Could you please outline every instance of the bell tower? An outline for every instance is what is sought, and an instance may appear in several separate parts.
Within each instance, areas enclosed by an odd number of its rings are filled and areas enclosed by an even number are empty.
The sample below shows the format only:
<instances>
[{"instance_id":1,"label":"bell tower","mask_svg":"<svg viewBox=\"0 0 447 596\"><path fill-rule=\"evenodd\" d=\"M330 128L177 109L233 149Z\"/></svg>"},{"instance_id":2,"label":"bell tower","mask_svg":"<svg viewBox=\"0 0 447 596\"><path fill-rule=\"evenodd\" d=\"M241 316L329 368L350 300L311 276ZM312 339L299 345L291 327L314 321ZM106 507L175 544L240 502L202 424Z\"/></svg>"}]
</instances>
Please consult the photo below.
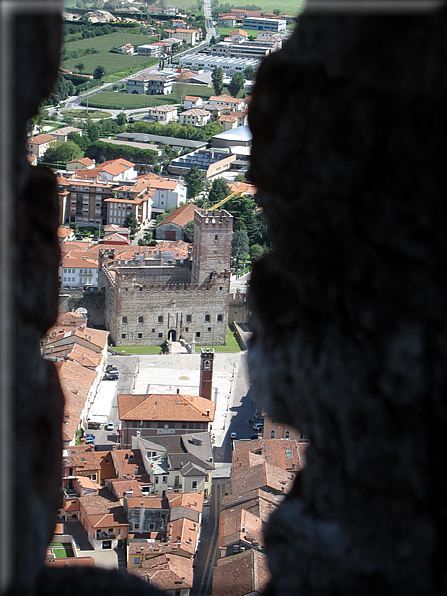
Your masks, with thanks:
<instances>
[{"instance_id":1,"label":"bell tower","mask_svg":"<svg viewBox=\"0 0 447 596\"><path fill-rule=\"evenodd\" d=\"M200 374L200 378L199 395L204 398L212 400L212 383L213 371L214 353L214 349L208 349L201 348Z\"/></svg>"}]
</instances>

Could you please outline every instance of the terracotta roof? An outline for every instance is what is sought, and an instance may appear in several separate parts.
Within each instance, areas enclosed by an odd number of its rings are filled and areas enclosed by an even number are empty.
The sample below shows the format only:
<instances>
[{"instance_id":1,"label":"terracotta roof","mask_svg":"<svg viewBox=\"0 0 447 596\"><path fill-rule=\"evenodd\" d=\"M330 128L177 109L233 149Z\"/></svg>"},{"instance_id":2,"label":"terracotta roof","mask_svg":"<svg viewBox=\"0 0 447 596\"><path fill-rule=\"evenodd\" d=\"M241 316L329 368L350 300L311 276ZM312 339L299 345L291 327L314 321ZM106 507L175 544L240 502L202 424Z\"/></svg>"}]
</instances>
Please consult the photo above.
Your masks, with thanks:
<instances>
[{"instance_id":1,"label":"terracotta roof","mask_svg":"<svg viewBox=\"0 0 447 596\"><path fill-rule=\"evenodd\" d=\"M203 502L203 493L174 493L168 492L166 495L169 502L170 509L173 509L177 507L183 507L194 510L198 512L202 512Z\"/></svg>"},{"instance_id":2,"label":"terracotta roof","mask_svg":"<svg viewBox=\"0 0 447 596\"><path fill-rule=\"evenodd\" d=\"M262 522L261 518L256 516L249 512L243 509L231 509L221 513L220 521L219 540L219 548L224 548L233 544L238 543L242 540L248 542L257 547L262 547L264 542L262 532Z\"/></svg>"},{"instance_id":3,"label":"terracotta roof","mask_svg":"<svg viewBox=\"0 0 447 596\"><path fill-rule=\"evenodd\" d=\"M208 101L215 101L221 103L232 104L238 104L243 103L244 99L234 98L226 94L222 94L224 95L215 96L211 96Z\"/></svg>"},{"instance_id":4,"label":"terracotta roof","mask_svg":"<svg viewBox=\"0 0 447 596\"><path fill-rule=\"evenodd\" d=\"M135 497L143 497L140 484L137 480L121 478L117 478L110 481L111 491L117 498L121 498L131 491Z\"/></svg>"},{"instance_id":5,"label":"terracotta roof","mask_svg":"<svg viewBox=\"0 0 447 596\"><path fill-rule=\"evenodd\" d=\"M87 318L84 314L78 312L70 311L72 312L58 313L56 324L53 328L60 326L81 326L86 324Z\"/></svg>"},{"instance_id":6,"label":"terracotta roof","mask_svg":"<svg viewBox=\"0 0 447 596\"><path fill-rule=\"evenodd\" d=\"M232 486L232 494L235 496L240 496L250 490L260 488L278 494L286 494L291 489L293 482L294 474L286 472L277 467L267 463L263 463L240 471L238 474L237 469L233 471L231 482Z\"/></svg>"},{"instance_id":7,"label":"terracotta roof","mask_svg":"<svg viewBox=\"0 0 447 596\"><path fill-rule=\"evenodd\" d=\"M238 120L234 117L229 115L221 115L219 119L220 122L235 122Z\"/></svg>"},{"instance_id":8,"label":"terracotta roof","mask_svg":"<svg viewBox=\"0 0 447 596\"><path fill-rule=\"evenodd\" d=\"M193 584L193 560L170 553L157 556L144 561L141 568L133 569L129 569L129 572L143 579L149 579L151 584L163 591L173 591L184 589L191 589Z\"/></svg>"},{"instance_id":9,"label":"terracotta roof","mask_svg":"<svg viewBox=\"0 0 447 596\"><path fill-rule=\"evenodd\" d=\"M44 144L57 139L53 136L46 134L40 134L27 140L27 143L40 145Z\"/></svg>"},{"instance_id":10,"label":"terracotta roof","mask_svg":"<svg viewBox=\"0 0 447 596\"><path fill-rule=\"evenodd\" d=\"M157 496L142 496L140 497L134 496L132 497L126 497L127 505L129 509L140 509L142 505L144 509L167 509L168 504L165 498Z\"/></svg>"},{"instance_id":11,"label":"terracotta roof","mask_svg":"<svg viewBox=\"0 0 447 596\"><path fill-rule=\"evenodd\" d=\"M283 498L260 489L248 491L242 495L235 496L231 495L225 495L222 501L222 509L233 509L231 510L243 509L260 518L265 523L267 522L270 516L278 507Z\"/></svg>"},{"instance_id":12,"label":"terracotta roof","mask_svg":"<svg viewBox=\"0 0 447 596\"><path fill-rule=\"evenodd\" d=\"M181 116L193 115L196 116L204 116L209 115L209 111L199 108L192 108L182 112Z\"/></svg>"},{"instance_id":13,"label":"terracotta roof","mask_svg":"<svg viewBox=\"0 0 447 596\"><path fill-rule=\"evenodd\" d=\"M248 594L258 594L263 593L270 579L270 574L268 568L266 555L256 550L251 549L242 553L228 557L223 558L218 560L217 566L214 568L212 592L213 596L244 596Z\"/></svg>"},{"instance_id":14,"label":"terracotta roof","mask_svg":"<svg viewBox=\"0 0 447 596\"><path fill-rule=\"evenodd\" d=\"M56 344L56 342L63 342L67 344L72 343L76 343L77 340L82 340L96 347L96 351L104 349L107 345L109 331L94 329L84 325L79 327L66 329L63 327L52 327L47 334L47 344Z\"/></svg>"},{"instance_id":15,"label":"terracotta roof","mask_svg":"<svg viewBox=\"0 0 447 596\"><path fill-rule=\"evenodd\" d=\"M233 30L228 33L229 36L234 35L241 35L245 37L248 37L248 33L245 31L241 29L235 29L237 30Z\"/></svg>"},{"instance_id":16,"label":"terracotta roof","mask_svg":"<svg viewBox=\"0 0 447 596\"><path fill-rule=\"evenodd\" d=\"M195 96L185 96L185 101L188 101L195 102L199 100L199 97ZM191 73L191 76L195 75L193 74L195 73ZM189 73L184 73L187 74Z\"/></svg>"},{"instance_id":17,"label":"terracotta roof","mask_svg":"<svg viewBox=\"0 0 447 596\"><path fill-rule=\"evenodd\" d=\"M179 547L192 555L195 551L197 547L197 542L200 529L200 524L186 518L181 518L169 522L166 538L167 542L172 545L175 544Z\"/></svg>"},{"instance_id":18,"label":"terracotta roof","mask_svg":"<svg viewBox=\"0 0 447 596\"><path fill-rule=\"evenodd\" d=\"M100 459L101 481L110 480L116 479L117 475L113 463L112 452L110 451L106 452L102 451L98 452Z\"/></svg>"},{"instance_id":19,"label":"terracotta roof","mask_svg":"<svg viewBox=\"0 0 447 596\"><path fill-rule=\"evenodd\" d=\"M97 269L98 265L98 261L81 255L77 257L77 256L67 252L61 261L60 266L64 268L74 268L85 269L83 268Z\"/></svg>"},{"instance_id":20,"label":"terracotta roof","mask_svg":"<svg viewBox=\"0 0 447 596\"><path fill-rule=\"evenodd\" d=\"M287 472L291 471L298 472L302 470L305 462L304 455L305 450L308 444L306 443L301 444L297 441L292 439L259 439L251 441L236 441L233 453L233 470L240 468L244 469L265 461Z\"/></svg>"},{"instance_id":21,"label":"terracotta roof","mask_svg":"<svg viewBox=\"0 0 447 596\"><path fill-rule=\"evenodd\" d=\"M79 163L83 165L88 166L93 165L95 162L89 158L88 157L84 157L84 158L77 159L68 161L67 164L74 163Z\"/></svg>"},{"instance_id":22,"label":"terracotta roof","mask_svg":"<svg viewBox=\"0 0 447 596\"><path fill-rule=\"evenodd\" d=\"M122 227L118 225L114 224L111 224L104 226L104 230L105 234L119 233L120 234L130 234L130 229L128 228Z\"/></svg>"},{"instance_id":23,"label":"terracotta roof","mask_svg":"<svg viewBox=\"0 0 447 596\"><path fill-rule=\"evenodd\" d=\"M257 188L253 185L248 183L242 182L235 182L233 183L228 183L229 189L230 187L231 192L240 191L248 195L255 195L257 192Z\"/></svg>"},{"instance_id":24,"label":"terracotta roof","mask_svg":"<svg viewBox=\"0 0 447 596\"><path fill-rule=\"evenodd\" d=\"M95 471L99 471L100 467L101 455L105 452L99 452L95 451L93 445L78 445L66 447L67 456L63 458L63 465L66 467L75 467L78 472L85 471L83 472Z\"/></svg>"},{"instance_id":25,"label":"terracotta roof","mask_svg":"<svg viewBox=\"0 0 447 596\"><path fill-rule=\"evenodd\" d=\"M96 369L100 364L102 360L102 354L89 349L90 348L74 343L64 345L47 347L44 351L44 355L61 358L73 361L82 366L92 369Z\"/></svg>"},{"instance_id":26,"label":"terracotta roof","mask_svg":"<svg viewBox=\"0 0 447 596\"><path fill-rule=\"evenodd\" d=\"M157 227L159 227L165 224L173 224L177 225L181 227L185 226L188 222L194 220L194 214L197 209L197 205L190 203L186 203L188 204L183 205L176 209L165 218Z\"/></svg>"},{"instance_id":27,"label":"terracotta roof","mask_svg":"<svg viewBox=\"0 0 447 596\"><path fill-rule=\"evenodd\" d=\"M131 478L137 476L147 478L143 462L141 453L139 449L127 449L125 450L119 450L113 451L112 456L116 473L118 477L124 477Z\"/></svg>"},{"instance_id":28,"label":"terracotta roof","mask_svg":"<svg viewBox=\"0 0 447 596\"><path fill-rule=\"evenodd\" d=\"M59 238L66 238L72 234L73 232L73 230L69 228L61 227L59 227L57 231L57 234Z\"/></svg>"},{"instance_id":29,"label":"terracotta roof","mask_svg":"<svg viewBox=\"0 0 447 596\"><path fill-rule=\"evenodd\" d=\"M118 394L118 402L119 416L121 420L144 420L175 421L195 421L212 422L214 419L215 403L199 396L193 396L177 394ZM207 415L208 409L210 413Z\"/></svg>"},{"instance_id":30,"label":"terracotta roof","mask_svg":"<svg viewBox=\"0 0 447 596\"><path fill-rule=\"evenodd\" d=\"M95 559L93 557L85 556L80 557L60 558L50 558L45 560L45 565L49 567L64 567L62 568L71 567L96 567Z\"/></svg>"},{"instance_id":31,"label":"terracotta roof","mask_svg":"<svg viewBox=\"0 0 447 596\"><path fill-rule=\"evenodd\" d=\"M128 526L127 518L125 514L124 509L119 500L106 488L102 488L97 494L80 497L81 510L83 509L87 518L94 528L109 528L119 526Z\"/></svg>"}]
</instances>

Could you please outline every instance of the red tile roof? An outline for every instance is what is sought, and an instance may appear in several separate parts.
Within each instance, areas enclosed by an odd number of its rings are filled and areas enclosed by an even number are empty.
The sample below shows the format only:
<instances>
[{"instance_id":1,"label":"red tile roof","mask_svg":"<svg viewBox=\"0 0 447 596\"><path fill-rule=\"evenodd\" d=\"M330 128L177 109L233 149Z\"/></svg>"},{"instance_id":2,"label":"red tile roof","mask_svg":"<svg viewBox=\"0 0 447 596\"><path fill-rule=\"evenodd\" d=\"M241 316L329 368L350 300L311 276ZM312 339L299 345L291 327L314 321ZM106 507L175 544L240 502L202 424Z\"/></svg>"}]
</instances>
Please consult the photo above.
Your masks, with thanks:
<instances>
[{"instance_id":1,"label":"red tile roof","mask_svg":"<svg viewBox=\"0 0 447 596\"><path fill-rule=\"evenodd\" d=\"M188 204L183 205L176 209L165 218L157 227L159 227L165 224L173 224L177 225L181 227L185 226L188 222L194 220L194 214L197 209L197 205L190 203L186 203Z\"/></svg>"},{"instance_id":2,"label":"red tile roof","mask_svg":"<svg viewBox=\"0 0 447 596\"><path fill-rule=\"evenodd\" d=\"M215 403L199 396L194 396L178 394L118 394L118 402L119 416L121 420L140 420L212 422L214 419Z\"/></svg>"},{"instance_id":3,"label":"red tile roof","mask_svg":"<svg viewBox=\"0 0 447 596\"><path fill-rule=\"evenodd\" d=\"M243 553L219 559L213 573L213 583L212 592L213 596L244 596L248 594L258 594L263 593L270 579L270 574L268 568L266 555L256 550L251 549Z\"/></svg>"}]
</instances>

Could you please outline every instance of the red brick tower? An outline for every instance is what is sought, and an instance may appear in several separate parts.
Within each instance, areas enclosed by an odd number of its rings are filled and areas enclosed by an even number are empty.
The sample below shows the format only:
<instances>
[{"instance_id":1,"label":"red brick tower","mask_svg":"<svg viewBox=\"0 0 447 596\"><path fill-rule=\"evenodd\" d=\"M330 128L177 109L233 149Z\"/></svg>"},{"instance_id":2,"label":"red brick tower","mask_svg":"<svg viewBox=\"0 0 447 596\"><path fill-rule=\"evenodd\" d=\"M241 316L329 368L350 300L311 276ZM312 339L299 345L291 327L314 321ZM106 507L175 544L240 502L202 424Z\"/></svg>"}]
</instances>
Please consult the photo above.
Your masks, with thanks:
<instances>
[{"instance_id":1,"label":"red brick tower","mask_svg":"<svg viewBox=\"0 0 447 596\"><path fill-rule=\"evenodd\" d=\"M200 380L199 395L204 398L212 400L212 385L213 369L214 353L214 349L206 349L202 348L201 351L200 374Z\"/></svg>"},{"instance_id":2,"label":"red brick tower","mask_svg":"<svg viewBox=\"0 0 447 596\"><path fill-rule=\"evenodd\" d=\"M226 271L230 271L231 243L233 228L233 216L224 210L209 211L204 209L195 211L194 222L194 235L192 269L192 284L200 284L209 280L213 272L220 273Z\"/></svg>"}]
</instances>

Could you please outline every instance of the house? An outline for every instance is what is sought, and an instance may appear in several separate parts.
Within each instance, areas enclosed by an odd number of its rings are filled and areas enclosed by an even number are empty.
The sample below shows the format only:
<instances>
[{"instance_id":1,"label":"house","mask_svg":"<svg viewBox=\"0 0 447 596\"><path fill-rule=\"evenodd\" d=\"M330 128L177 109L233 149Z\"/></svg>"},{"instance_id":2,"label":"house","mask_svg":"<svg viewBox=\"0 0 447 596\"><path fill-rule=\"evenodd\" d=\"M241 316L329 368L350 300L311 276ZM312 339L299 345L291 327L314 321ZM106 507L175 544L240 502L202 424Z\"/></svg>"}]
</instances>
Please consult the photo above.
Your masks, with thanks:
<instances>
[{"instance_id":1,"label":"house","mask_svg":"<svg viewBox=\"0 0 447 596\"><path fill-rule=\"evenodd\" d=\"M82 129L71 126L67 126L54 130L51 134L51 136L55 137L56 140L62 142L66 142L68 139L68 135L71 133L76 133L82 136Z\"/></svg>"},{"instance_id":2,"label":"house","mask_svg":"<svg viewBox=\"0 0 447 596\"><path fill-rule=\"evenodd\" d=\"M39 159L42 157L50 146L50 144L56 141L56 137L52 135L44 134L40 134L28 139L26 144L27 154L30 156L36 157Z\"/></svg>"},{"instance_id":3,"label":"house","mask_svg":"<svg viewBox=\"0 0 447 596\"><path fill-rule=\"evenodd\" d=\"M206 124L210 121L210 113L206 110L198 108L193 108L188 110L187 110L180 114L179 120L181 124L190 124L196 126L202 126Z\"/></svg>"},{"instance_id":4,"label":"house","mask_svg":"<svg viewBox=\"0 0 447 596\"><path fill-rule=\"evenodd\" d=\"M180 19L173 19L172 22L172 27L174 28L178 28L183 29L181 28L186 28L186 23L184 20Z\"/></svg>"},{"instance_id":5,"label":"house","mask_svg":"<svg viewBox=\"0 0 447 596\"><path fill-rule=\"evenodd\" d=\"M203 102L201 97L194 96L190 96L186 95L184 100L183 107L186 110L193 108L197 108L201 106Z\"/></svg>"},{"instance_id":6,"label":"house","mask_svg":"<svg viewBox=\"0 0 447 596\"><path fill-rule=\"evenodd\" d=\"M129 448L132 442L132 437L137 435L138 430L141 437L146 439L163 434L181 434L208 431L210 424L214 421L215 403L199 396L175 394L118 394L118 415L122 424L121 443L122 448Z\"/></svg>"},{"instance_id":7,"label":"house","mask_svg":"<svg viewBox=\"0 0 447 596\"><path fill-rule=\"evenodd\" d=\"M186 224L194 220L194 213L197 207L197 206L191 203L189 203L181 206L168 215L156 228L156 235L157 239L170 240L183 240L183 229Z\"/></svg>"},{"instance_id":8,"label":"house","mask_svg":"<svg viewBox=\"0 0 447 596\"><path fill-rule=\"evenodd\" d=\"M229 32L228 37L230 41L239 43L240 42L244 42L248 40L248 33L245 31L241 29L236 29Z\"/></svg>"},{"instance_id":9,"label":"house","mask_svg":"<svg viewBox=\"0 0 447 596\"><path fill-rule=\"evenodd\" d=\"M103 244L109 244L126 245L130 244L130 228L122 227L116 224L109 224L104 227L104 237Z\"/></svg>"},{"instance_id":10,"label":"house","mask_svg":"<svg viewBox=\"0 0 447 596\"><path fill-rule=\"evenodd\" d=\"M221 513L220 519L219 544L220 558L233 555L245 550L253 549L262 550L264 546L264 541L262 531L262 519L243 509L227 509Z\"/></svg>"},{"instance_id":11,"label":"house","mask_svg":"<svg viewBox=\"0 0 447 596\"><path fill-rule=\"evenodd\" d=\"M305 457L305 452L308 446L308 442L299 442L293 439L262 439L248 441L235 441L233 453L233 472L237 474L245 469L264 462L264 461L286 472L298 473L304 468L306 460Z\"/></svg>"},{"instance_id":12,"label":"house","mask_svg":"<svg viewBox=\"0 0 447 596\"><path fill-rule=\"evenodd\" d=\"M107 181L119 181L132 180L136 178L138 174L134 168L135 164L124 159L116 159L104 162L96 166L96 169L99 179Z\"/></svg>"},{"instance_id":13,"label":"house","mask_svg":"<svg viewBox=\"0 0 447 596\"><path fill-rule=\"evenodd\" d=\"M98 287L98 261L75 253L68 253L60 260L60 278L61 286L68 289L81 286Z\"/></svg>"},{"instance_id":14,"label":"house","mask_svg":"<svg viewBox=\"0 0 447 596\"><path fill-rule=\"evenodd\" d=\"M163 46L158 42L155 43L142 45L137 47L137 54L140 56L160 56L163 52Z\"/></svg>"},{"instance_id":15,"label":"house","mask_svg":"<svg viewBox=\"0 0 447 596\"><path fill-rule=\"evenodd\" d=\"M200 35L200 31L195 29L190 29L178 27L173 28L175 29L166 29L165 32L193 46L197 44L199 40Z\"/></svg>"},{"instance_id":16,"label":"house","mask_svg":"<svg viewBox=\"0 0 447 596\"><path fill-rule=\"evenodd\" d=\"M80 521L82 525L87 533L88 540L95 550L121 548L128 537L128 529L129 525L123 507L118 499L112 495L107 488L101 488L97 494L80 497Z\"/></svg>"},{"instance_id":17,"label":"house","mask_svg":"<svg viewBox=\"0 0 447 596\"><path fill-rule=\"evenodd\" d=\"M131 94L164 95L172 93L172 80L171 78L148 74L142 74L127 80L126 85L126 92ZM152 44L146 44L151 46ZM150 55L149 53L144 55Z\"/></svg>"},{"instance_id":18,"label":"house","mask_svg":"<svg viewBox=\"0 0 447 596\"><path fill-rule=\"evenodd\" d=\"M116 50L120 53L127 54L134 54L135 50L134 46L132 44L128 43L126 44L121 46Z\"/></svg>"},{"instance_id":19,"label":"house","mask_svg":"<svg viewBox=\"0 0 447 596\"><path fill-rule=\"evenodd\" d=\"M75 171L80 170L91 169L95 167L95 160L91 160L88 156L80 159L71 160L66 163L66 171Z\"/></svg>"},{"instance_id":20,"label":"house","mask_svg":"<svg viewBox=\"0 0 447 596\"><path fill-rule=\"evenodd\" d=\"M257 187L249 183L242 182L238 182L228 183L229 189L230 187L231 192L241 192L244 196L248 196L252 197L256 195L257 191Z\"/></svg>"},{"instance_id":21,"label":"house","mask_svg":"<svg viewBox=\"0 0 447 596\"><path fill-rule=\"evenodd\" d=\"M223 132L225 132L232 129L237 127L238 123L237 117L225 114L223 114L219 117L219 121L223 126Z\"/></svg>"},{"instance_id":22,"label":"house","mask_svg":"<svg viewBox=\"0 0 447 596\"><path fill-rule=\"evenodd\" d=\"M75 239L75 235L73 230L69 228L63 227L59 227L57 231L57 234L60 245L68 241L74 241Z\"/></svg>"},{"instance_id":23,"label":"house","mask_svg":"<svg viewBox=\"0 0 447 596\"><path fill-rule=\"evenodd\" d=\"M148 223L151 218L151 193L143 193L137 196L126 198L116 196L111 198L103 199L107 209L107 221L108 225L124 226L127 216L133 213L135 216L139 227L141 227Z\"/></svg>"},{"instance_id":24,"label":"house","mask_svg":"<svg viewBox=\"0 0 447 596\"><path fill-rule=\"evenodd\" d=\"M213 596L259 596L264 593L270 578L266 555L256 550L251 549L235 556L219 559L213 573L213 579L212 592Z\"/></svg>"},{"instance_id":25,"label":"house","mask_svg":"<svg viewBox=\"0 0 447 596\"><path fill-rule=\"evenodd\" d=\"M222 104L226 104L231 106L234 111L240 111L246 107L245 100L239 98L235 98L226 94L216 96L210 96L209 100L208 100L211 105Z\"/></svg>"},{"instance_id":26,"label":"house","mask_svg":"<svg viewBox=\"0 0 447 596\"><path fill-rule=\"evenodd\" d=\"M229 14L219 14L218 16L220 25L223 27L234 27L236 24L236 16Z\"/></svg>"},{"instance_id":27,"label":"house","mask_svg":"<svg viewBox=\"0 0 447 596\"><path fill-rule=\"evenodd\" d=\"M162 124L167 124L178 119L177 112L177 107L170 105L163 104L165 105L156 106L149 108L148 115L149 113L149 119L153 121L159 122Z\"/></svg>"},{"instance_id":28,"label":"house","mask_svg":"<svg viewBox=\"0 0 447 596\"><path fill-rule=\"evenodd\" d=\"M151 199L152 199L152 209L154 213L161 213L173 207L178 207L182 202L186 202L187 194L186 186L182 182L175 180L171 180L163 177L155 176L150 178L150 187L153 192Z\"/></svg>"},{"instance_id":29,"label":"house","mask_svg":"<svg viewBox=\"0 0 447 596\"><path fill-rule=\"evenodd\" d=\"M143 439L140 434L132 438L132 445L137 447L143 455L143 462L153 487L155 493L165 495L167 491L197 493L207 498L211 491L211 472L214 468L211 441L209 433L203 432L183 435L174 434L153 436L149 439Z\"/></svg>"},{"instance_id":30,"label":"house","mask_svg":"<svg viewBox=\"0 0 447 596\"><path fill-rule=\"evenodd\" d=\"M152 495L150 496L124 496L124 510L126 514L129 525L129 533L145 534L149 534L153 532L166 534L168 521L169 505L166 498Z\"/></svg>"},{"instance_id":31,"label":"house","mask_svg":"<svg viewBox=\"0 0 447 596\"><path fill-rule=\"evenodd\" d=\"M308 436L304 434L298 430L288 425L273 420L268 416L264 412L264 424L263 435L265 438L276 439L294 439L298 441L308 441Z\"/></svg>"},{"instance_id":32,"label":"house","mask_svg":"<svg viewBox=\"0 0 447 596\"><path fill-rule=\"evenodd\" d=\"M153 585L161 591L173 596L189 596L191 590L193 585L193 568L190 560L172 553L168 553L153 557L143 562L141 568L130 568L129 572L146 581Z\"/></svg>"}]
</instances>

